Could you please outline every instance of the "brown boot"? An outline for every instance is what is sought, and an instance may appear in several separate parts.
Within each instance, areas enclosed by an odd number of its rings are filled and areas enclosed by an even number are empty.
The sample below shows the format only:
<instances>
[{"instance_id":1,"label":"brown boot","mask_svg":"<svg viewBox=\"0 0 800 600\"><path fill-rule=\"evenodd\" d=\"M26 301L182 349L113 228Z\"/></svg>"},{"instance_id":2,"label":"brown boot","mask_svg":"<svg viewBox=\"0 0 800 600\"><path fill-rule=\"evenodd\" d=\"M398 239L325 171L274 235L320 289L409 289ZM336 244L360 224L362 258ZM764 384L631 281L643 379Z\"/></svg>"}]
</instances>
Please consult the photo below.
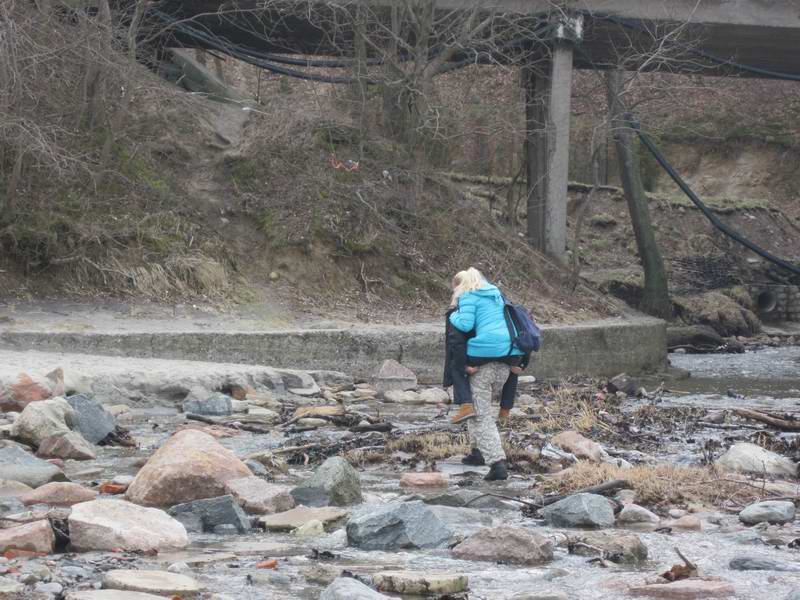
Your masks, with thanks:
<instances>
[{"instance_id":1,"label":"brown boot","mask_svg":"<svg viewBox=\"0 0 800 600\"><path fill-rule=\"evenodd\" d=\"M450 419L452 424L457 424L472 418L477 417L474 411L473 404L462 404L459 409L457 413Z\"/></svg>"},{"instance_id":2,"label":"brown boot","mask_svg":"<svg viewBox=\"0 0 800 600\"><path fill-rule=\"evenodd\" d=\"M509 418L510 414L510 409L505 408L501 408L498 415L498 419L503 422L507 422Z\"/></svg>"}]
</instances>

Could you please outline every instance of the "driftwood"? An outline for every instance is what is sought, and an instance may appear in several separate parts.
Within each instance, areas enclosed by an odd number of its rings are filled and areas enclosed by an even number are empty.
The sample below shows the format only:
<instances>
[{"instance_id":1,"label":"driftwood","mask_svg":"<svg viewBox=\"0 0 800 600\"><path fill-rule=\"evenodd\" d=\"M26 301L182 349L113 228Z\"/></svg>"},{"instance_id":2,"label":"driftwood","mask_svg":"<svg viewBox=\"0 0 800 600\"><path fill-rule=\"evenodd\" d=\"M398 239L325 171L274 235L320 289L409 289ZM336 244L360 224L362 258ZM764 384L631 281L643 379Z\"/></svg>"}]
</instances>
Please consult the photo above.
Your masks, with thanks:
<instances>
[{"instance_id":1,"label":"driftwood","mask_svg":"<svg viewBox=\"0 0 800 600\"><path fill-rule=\"evenodd\" d=\"M539 507L541 508L555 503L570 496L581 493L598 494L605 495L623 489L631 489L632 485L626 480L612 480L605 483L576 490L568 494L560 494L544 497L541 502Z\"/></svg>"},{"instance_id":2,"label":"driftwood","mask_svg":"<svg viewBox=\"0 0 800 600\"><path fill-rule=\"evenodd\" d=\"M215 419L201 415L190 413L186 413L186 419L189 420L197 421L208 424L228 427L245 431L262 434L271 432L273 429L265 426L252 425L236 420L227 420Z\"/></svg>"},{"instance_id":3,"label":"driftwood","mask_svg":"<svg viewBox=\"0 0 800 600\"><path fill-rule=\"evenodd\" d=\"M779 418L754 410L741 408L737 408L732 410L734 414L740 417L761 422L783 431L800 431L800 421L793 421Z\"/></svg>"}]
</instances>

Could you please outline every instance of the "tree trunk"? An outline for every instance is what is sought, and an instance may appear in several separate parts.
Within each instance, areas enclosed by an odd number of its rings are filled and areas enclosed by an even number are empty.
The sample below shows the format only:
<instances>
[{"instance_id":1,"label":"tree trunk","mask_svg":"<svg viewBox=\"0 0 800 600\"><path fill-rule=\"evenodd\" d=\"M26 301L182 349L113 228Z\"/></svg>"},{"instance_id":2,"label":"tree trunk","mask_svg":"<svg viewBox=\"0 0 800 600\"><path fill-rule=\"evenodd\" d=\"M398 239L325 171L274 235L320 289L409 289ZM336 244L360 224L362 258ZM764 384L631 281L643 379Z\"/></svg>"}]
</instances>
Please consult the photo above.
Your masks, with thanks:
<instances>
[{"instance_id":1,"label":"tree trunk","mask_svg":"<svg viewBox=\"0 0 800 600\"><path fill-rule=\"evenodd\" d=\"M667 275L651 222L647 200L641 178L639 161L634 151L633 141L634 133L622 99L623 75L622 70L614 70L607 73L608 101L612 128L624 193L628 206L640 258L643 266L645 282L642 300L639 308L645 313L662 318L671 318L672 308L669 296Z\"/></svg>"},{"instance_id":2,"label":"tree trunk","mask_svg":"<svg viewBox=\"0 0 800 600\"><path fill-rule=\"evenodd\" d=\"M359 156L363 155L363 141L366 135L367 123L367 50L366 44L367 10L362 1L356 6L354 20L354 47L353 84L351 88L352 116L359 129Z\"/></svg>"}]
</instances>

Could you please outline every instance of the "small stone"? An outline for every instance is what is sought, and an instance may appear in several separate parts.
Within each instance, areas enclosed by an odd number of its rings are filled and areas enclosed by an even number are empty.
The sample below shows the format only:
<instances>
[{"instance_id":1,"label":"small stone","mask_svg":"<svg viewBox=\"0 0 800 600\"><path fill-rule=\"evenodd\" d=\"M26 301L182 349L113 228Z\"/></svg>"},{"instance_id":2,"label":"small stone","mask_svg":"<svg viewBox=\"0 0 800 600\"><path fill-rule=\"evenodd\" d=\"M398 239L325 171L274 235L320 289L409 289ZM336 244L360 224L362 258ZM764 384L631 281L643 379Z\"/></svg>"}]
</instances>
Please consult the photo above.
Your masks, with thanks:
<instances>
[{"instance_id":1,"label":"small stone","mask_svg":"<svg viewBox=\"0 0 800 600\"><path fill-rule=\"evenodd\" d=\"M551 438L551 443L566 451L571 453L580 459L584 459L600 463L607 454L601 445L586 438L577 432L573 431L565 431Z\"/></svg>"},{"instance_id":2,"label":"small stone","mask_svg":"<svg viewBox=\"0 0 800 600\"><path fill-rule=\"evenodd\" d=\"M668 511L668 515L673 519L679 519L687 515L688 511L681 509L673 508Z\"/></svg>"},{"instance_id":3,"label":"small stone","mask_svg":"<svg viewBox=\"0 0 800 600\"><path fill-rule=\"evenodd\" d=\"M400 485L408 487L447 487L449 484L449 478L447 474L439 472L415 473L407 473L402 476L400 480Z\"/></svg>"},{"instance_id":4,"label":"small stone","mask_svg":"<svg viewBox=\"0 0 800 600\"><path fill-rule=\"evenodd\" d=\"M96 458L96 453L94 447L79 433L75 431L71 431L50 436L42 440L37 451L39 457L51 459L54 458L62 459L85 460L91 460Z\"/></svg>"},{"instance_id":5,"label":"small stone","mask_svg":"<svg viewBox=\"0 0 800 600\"><path fill-rule=\"evenodd\" d=\"M165 596L140 592L113 590L82 590L78 591L72 591L67 593L64 600L165 600Z\"/></svg>"},{"instance_id":6,"label":"small stone","mask_svg":"<svg viewBox=\"0 0 800 600\"><path fill-rule=\"evenodd\" d=\"M250 522L247 516L231 494L218 497L197 500L190 502L176 505L167 510L168 514L181 522L189 532L218 532L219 526L230 526L235 532L244 533L250 529Z\"/></svg>"},{"instance_id":7,"label":"small stone","mask_svg":"<svg viewBox=\"0 0 800 600\"><path fill-rule=\"evenodd\" d=\"M63 592L63 587L60 583L54 582L50 582L48 583L39 583L35 585L34 590L35 592L48 594L59 595Z\"/></svg>"},{"instance_id":8,"label":"small stone","mask_svg":"<svg viewBox=\"0 0 800 600\"><path fill-rule=\"evenodd\" d=\"M648 510L640 506L633 504L629 504L623 508L617 517L617 525L638 525L643 524L656 525L660 522L660 518L655 514Z\"/></svg>"},{"instance_id":9,"label":"small stone","mask_svg":"<svg viewBox=\"0 0 800 600\"><path fill-rule=\"evenodd\" d=\"M194 579L185 575L170 573L166 571L144 570L111 570L106 573L103 579L103 587L109 589L159 594L176 595L183 597L188 597L196 595L202 590L202 586Z\"/></svg>"},{"instance_id":10,"label":"small stone","mask_svg":"<svg viewBox=\"0 0 800 600\"><path fill-rule=\"evenodd\" d=\"M233 413L232 399L230 396L217 392L210 393L203 389L191 389L189 394L183 403L183 412L207 416L227 416Z\"/></svg>"},{"instance_id":11,"label":"small stone","mask_svg":"<svg viewBox=\"0 0 800 600\"><path fill-rule=\"evenodd\" d=\"M630 587L629 592L634 595L656 598L680 600L700 600L708 598L722 598L735 596L736 590L730 583L718 580L694 579L686 579L668 583Z\"/></svg>"},{"instance_id":12,"label":"small stone","mask_svg":"<svg viewBox=\"0 0 800 600\"><path fill-rule=\"evenodd\" d=\"M98 444L117 428L114 416L110 413L99 403L84 395L80 394L67 397L66 401L73 409L76 415L75 428L90 444Z\"/></svg>"},{"instance_id":13,"label":"small stone","mask_svg":"<svg viewBox=\"0 0 800 600\"><path fill-rule=\"evenodd\" d=\"M339 577L332 582L320 595L319 600L393 600L391 598L374 590L366 585L355 579L347 577Z\"/></svg>"},{"instance_id":14,"label":"small stone","mask_svg":"<svg viewBox=\"0 0 800 600\"><path fill-rule=\"evenodd\" d=\"M47 504L53 506L71 506L78 503L93 500L97 497L97 492L75 483L67 482L51 482L40 487L19 498L27 506L38 504Z\"/></svg>"},{"instance_id":15,"label":"small stone","mask_svg":"<svg viewBox=\"0 0 800 600\"><path fill-rule=\"evenodd\" d=\"M766 501L753 504L747 507L739 513L739 518L742 523L749 525L755 525L760 523L781 524L792 522L794 520L796 511L794 503L787 501Z\"/></svg>"},{"instance_id":16,"label":"small stone","mask_svg":"<svg viewBox=\"0 0 800 600\"><path fill-rule=\"evenodd\" d=\"M790 564L763 558L747 557L737 557L730 561L729 566L732 570L745 571L769 571L792 572L800 572L800 565Z\"/></svg>"},{"instance_id":17,"label":"small stone","mask_svg":"<svg viewBox=\"0 0 800 600\"><path fill-rule=\"evenodd\" d=\"M297 503L309 506L346 506L361 502L362 498L359 474L346 460L340 457L331 457L316 469L312 476L292 490L292 495Z\"/></svg>"},{"instance_id":18,"label":"small stone","mask_svg":"<svg viewBox=\"0 0 800 600\"><path fill-rule=\"evenodd\" d=\"M178 562L168 565L167 571L171 573L178 573L183 574L190 573L191 569L186 562Z\"/></svg>"},{"instance_id":19,"label":"small stone","mask_svg":"<svg viewBox=\"0 0 800 600\"><path fill-rule=\"evenodd\" d=\"M426 404L432 404L436 405L441 404L448 404L450 401L449 393L445 390L440 388L428 388L419 392L419 397L422 402Z\"/></svg>"},{"instance_id":20,"label":"small stone","mask_svg":"<svg viewBox=\"0 0 800 600\"><path fill-rule=\"evenodd\" d=\"M575 494L546 507L539 512L550 525L558 527L612 527L615 521L613 509L609 500L602 496L594 494L581 493Z\"/></svg>"},{"instance_id":21,"label":"small stone","mask_svg":"<svg viewBox=\"0 0 800 600\"><path fill-rule=\"evenodd\" d=\"M693 515L686 515L671 522L669 526L676 529L680 529L690 531L702 531L702 523L700 519Z\"/></svg>"},{"instance_id":22,"label":"small stone","mask_svg":"<svg viewBox=\"0 0 800 600\"><path fill-rule=\"evenodd\" d=\"M288 511L271 515L264 516L259 519L259 523L268 531L291 531L299 527L312 520L319 520L326 526L339 520L344 518L348 515L348 511L335 507L327 507L309 508L304 506L300 506Z\"/></svg>"},{"instance_id":23,"label":"small stone","mask_svg":"<svg viewBox=\"0 0 800 600\"><path fill-rule=\"evenodd\" d=\"M587 533L574 539L573 541L583 541L586 545L575 545L574 554L593 556L597 555L595 548L599 549L612 560L616 562L633 564L645 561L648 556L648 548L637 535L616 533L618 532L605 532Z\"/></svg>"},{"instance_id":24,"label":"small stone","mask_svg":"<svg viewBox=\"0 0 800 600\"><path fill-rule=\"evenodd\" d=\"M52 553L55 545L55 536L49 520L40 520L0 530L0 554L9 550L18 550L48 554Z\"/></svg>"},{"instance_id":25,"label":"small stone","mask_svg":"<svg viewBox=\"0 0 800 600\"><path fill-rule=\"evenodd\" d=\"M614 499L616 500L625 507L635 504L636 498L636 494L635 490L623 489L618 492L614 495Z\"/></svg>"},{"instance_id":26,"label":"small stone","mask_svg":"<svg viewBox=\"0 0 800 600\"><path fill-rule=\"evenodd\" d=\"M117 475L112 479L111 483L122 486L128 487L134 480L134 476L130 475Z\"/></svg>"},{"instance_id":27,"label":"small stone","mask_svg":"<svg viewBox=\"0 0 800 600\"><path fill-rule=\"evenodd\" d=\"M628 396L636 396L640 387L637 382L626 374L623 373L616 376L609 381L607 387L608 391L613 394L618 392L622 392Z\"/></svg>"},{"instance_id":28,"label":"small stone","mask_svg":"<svg viewBox=\"0 0 800 600\"><path fill-rule=\"evenodd\" d=\"M484 561L507 564L528 565L537 565L553 561L553 544L549 539L533 531L517 527L501 526L499 527L482 529L452 549L452 553L454 557L464 560Z\"/></svg>"},{"instance_id":29,"label":"small stone","mask_svg":"<svg viewBox=\"0 0 800 600\"><path fill-rule=\"evenodd\" d=\"M387 571L373 575L372 582L378 591L400 594L419 595L450 595L466 592L468 588L468 577L464 575L457 575L441 573Z\"/></svg>"},{"instance_id":30,"label":"small stone","mask_svg":"<svg viewBox=\"0 0 800 600\"><path fill-rule=\"evenodd\" d=\"M767 450L755 444L742 442L735 444L722 456L716 461L717 465L728 471L785 476L793 478L797 477L797 465L789 459Z\"/></svg>"},{"instance_id":31,"label":"small stone","mask_svg":"<svg viewBox=\"0 0 800 600\"><path fill-rule=\"evenodd\" d=\"M270 514L287 511L295 507L295 502L289 486L279 485L269 483L258 477L253 476L227 481L226 490L233 496L246 512L253 514Z\"/></svg>"},{"instance_id":32,"label":"small stone","mask_svg":"<svg viewBox=\"0 0 800 600\"><path fill-rule=\"evenodd\" d=\"M392 359L383 362L380 368L373 378L373 388L379 393L395 390L402 391L414 389L417 385L417 377L411 370Z\"/></svg>"},{"instance_id":33,"label":"small stone","mask_svg":"<svg viewBox=\"0 0 800 600\"><path fill-rule=\"evenodd\" d=\"M327 420L316 418L300 418L296 423L297 427L316 428L328 426L331 423Z\"/></svg>"},{"instance_id":34,"label":"small stone","mask_svg":"<svg viewBox=\"0 0 800 600\"><path fill-rule=\"evenodd\" d=\"M15 594L21 594L24 590L24 585L8 577L0 576L0 598L15 598Z\"/></svg>"},{"instance_id":35,"label":"small stone","mask_svg":"<svg viewBox=\"0 0 800 600\"><path fill-rule=\"evenodd\" d=\"M294 535L301 538L320 537L326 533L323 523L318 520L314 519L307 522L293 531Z\"/></svg>"},{"instance_id":36,"label":"small stone","mask_svg":"<svg viewBox=\"0 0 800 600\"><path fill-rule=\"evenodd\" d=\"M406 391L394 390L390 390L383 393L383 400L388 403L409 404L422 404L424 402L418 393L410 390Z\"/></svg>"}]
</instances>

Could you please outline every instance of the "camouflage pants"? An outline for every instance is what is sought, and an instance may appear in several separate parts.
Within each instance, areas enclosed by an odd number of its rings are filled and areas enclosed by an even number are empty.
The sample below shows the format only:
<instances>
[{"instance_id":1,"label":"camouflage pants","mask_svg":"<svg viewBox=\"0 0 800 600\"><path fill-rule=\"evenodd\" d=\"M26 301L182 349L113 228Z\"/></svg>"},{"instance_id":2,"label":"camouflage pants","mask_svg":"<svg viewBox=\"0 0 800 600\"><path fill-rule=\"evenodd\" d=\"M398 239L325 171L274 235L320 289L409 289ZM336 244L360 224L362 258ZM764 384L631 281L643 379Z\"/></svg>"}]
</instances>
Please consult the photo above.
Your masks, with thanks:
<instances>
[{"instance_id":1,"label":"camouflage pants","mask_svg":"<svg viewBox=\"0 0 800 600\"><path fill-rule=\"evenodd\" d=\"M499 399L504 385L510 373L510 367L502 363L493 362L481 366L476 374L470 376L470 383L472 392L474 409L476 417L467 421L468 435L473 448L477 447L481 452L487 464L507 459L502 447L500 435L496 425L492 402Z\"/></svg>"}]
</instances>

